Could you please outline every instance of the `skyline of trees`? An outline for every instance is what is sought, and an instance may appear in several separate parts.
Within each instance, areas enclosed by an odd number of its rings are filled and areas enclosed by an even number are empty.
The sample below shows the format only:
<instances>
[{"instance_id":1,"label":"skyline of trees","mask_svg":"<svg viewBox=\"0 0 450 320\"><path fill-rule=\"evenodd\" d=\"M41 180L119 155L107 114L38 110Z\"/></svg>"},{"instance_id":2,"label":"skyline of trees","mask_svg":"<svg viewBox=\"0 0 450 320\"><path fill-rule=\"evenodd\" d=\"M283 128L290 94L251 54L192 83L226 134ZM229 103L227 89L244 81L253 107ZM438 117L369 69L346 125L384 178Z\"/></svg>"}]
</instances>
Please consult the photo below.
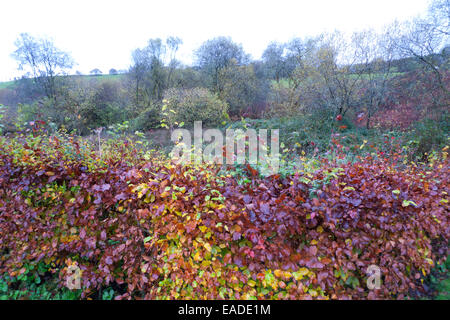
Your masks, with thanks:
<instances>
[{"instance_id":1,"label":"skyline of trees","mask_svg":"<svg viewBox=\"0 0 450 320\"><path fill-rule=\"evenodd\" d=\"M148 40L155 41L152 45L155 52L159 50L158 55L164 56L164 64L175 68L180 66L205 68L209 63L205 54L205 50L213 54L213 47L219 50L225 50L220 55L224 60L215 62L219 65L208 65L215 70L212 80L215 87L219 85L216 78L218 70L229 60L225 55L230 55L242 63L241 59L248 61L267 61L278 64L273 65L276 79L280 79L290 68L287 55L296 50L296 40L301 39L316 39L328 34L334 34L333 31L316 36L308 36L301 38L293 38L285 43L269 42L266 48L262 53L260 58L254 57L244 51L241 43L235 43L229 36L218 36L212 39L207 39L197 48L192 50L193 58L191 63L182 62L175 58L183 42L182 38L172 36L167 38L165 43L159 43L163 40L156 38ZM396 53L398 57L410 56L420 59L436 72L435 64L432 53L438 53L450 45L450 0L433 0L430 4L425 15L416 17L401 23L396 21L385 27L387 29L396 30ZM42 45L53 46L47 50L57 50L50 38L34 37L27 33L22 33L16 41L16 46L22 48L28 46L28 50L37 45ZM24 58L22 53L16 50L12 55L16 60L22 54L22 61L19 60L19 70L24 70L23 59L32 59L32 57ZM76 65L70 53L59 51L67 56L60 55L59 59L66 59L70 57L67 62L71 59L70 70ZM384 34L385 30L376 33L373 29L363 29L352 33L374 33ZM37 72L33 68L23 75L26 76L32 75L37 78ZM135 62L135 54L138 49L133 49L131 53L131 67ZM282 56L287 56L283 65L275 60ZM338 58L345 64L347 57L342 56ZM346 32L345 36L350 39L353 35ZM72 70L72 74L76 74L76 70ZM56 52L52 55L56 57ZM115 67L111 66L108 70ZM172 71L169 78L173 75Z\"/></svg>"},{"instance_id":2,"label":"skyline of trees","mask_svg":"<svg viewBox=\"0 0 450 320\"><path fill-rule=\"evenodd\" d=\"M449 0L435 0L429 11L428 17L413 20L402 25L396 24L389 25L381 32L366 30L353 33L350 37L341 32L324 33L315 37L295 38L285 43L270 42L259 60L253 60L240 43L236 43L229 37L217 37L206 41L194 52L195 60L192 66L183 65L178 59L179 49L183 42L180 38L174 37L149 39L146 45L132 51L132 64L127 71L111 68L109 74L97 68L91 69L90 77L68 76L68 71L76 64L70 54L59 50L49 39L35 38L28 34L22 34L16 42L16 50L13 55L27 75L17 81L18 90L1 94L9 101L15 101L15 106L25 103L35 105L29 113L29 117L43 113L58 119L61 124L68 123L81 128L97 125L104 125L137 118L143 124L157 125L166 94L171 89L170 98L182 100L189 92L202 92L207 89L212 96L203 93L197 101L219 101L225 103L229 117L236 119L245 116L275 115L280 116L301 113L320 112L331 120L338 115L363 114L366 127L370 128L374 116L381 107L398 102L393 98L400 92L405 95L427 97L424 101L416 100L416 104L431 112L449 104L450 98L448 85L450 64L449 25L444 15L440 15L435 12L450 4ZM409 86L397 79L399 75L412 80ZM73 123L79 118L86 120L86 124ZM116 74L124 74L120 77L109 77ZM430 98L426 92L433 92Z\"/></svg>"}]
</instances>

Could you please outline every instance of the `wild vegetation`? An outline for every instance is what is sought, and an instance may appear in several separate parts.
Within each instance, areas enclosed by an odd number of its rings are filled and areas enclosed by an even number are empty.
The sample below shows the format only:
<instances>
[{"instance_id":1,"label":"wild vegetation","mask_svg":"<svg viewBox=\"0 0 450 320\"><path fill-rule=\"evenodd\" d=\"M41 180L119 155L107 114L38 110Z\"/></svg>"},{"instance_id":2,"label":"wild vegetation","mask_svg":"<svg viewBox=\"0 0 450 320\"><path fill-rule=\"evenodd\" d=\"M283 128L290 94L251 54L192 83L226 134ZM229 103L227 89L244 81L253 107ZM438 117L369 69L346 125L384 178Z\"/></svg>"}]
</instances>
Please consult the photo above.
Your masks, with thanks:
<instances>
[{"instance_id":1,"label":"wild vegetation","mask_svg":"<svg viewBox=\"0 0 450 320\"><path fill-rule=\"evenodd\" d=\"M339 32L268 45L260 60L252 60L241 45L224 36L208 40L198 48L194 66L184 66L175 58L183 40L178 38L150 39L146 47L133 50L130 70L109 70L108 76L94 68L89 75L67 74L74 64L71 55L56 48L51 41L22 34L17 40L14 55L25 74L21 79L0 85L0 299L412 299L433 298L448 299L449 191L449 114L450 96L449 1L433 1L427 16L404 24L393 24L380 33L369 30L347 36ZM220 129L280 129L280 170L269 177L261 174L259 165L240 164L176 163L170 156L170 133L177 128L192 128L195 120ZM67 288L67 280L74 265L81 270L80 289ZM368 288L371 265L380 268L381 287Z\"/></svg>"},{"instance_id":2,"label":"wild vegetation","mask_svg":"<svg viewBox=\"0 0 450 320\"><path fill-rule=\"evenodd\" d=\"M434 267L443 264L447 256L449 231L448 210L448 149L429 158L427 164L407 163L396 148L396 142L388 141L392 151L389 157L377 150L349 161L337 139L333 143L335 153L330 157L302 158L295 168L264 178L252 167L239 168L204 165L176 165L163 155L143 151L130 139L109 141L101 158L91 145L77 137L59 134L43 135L37 122L32 129L34 133L1 140L3 147L0 157L1 208L0 225L3 231L0 249L2 253L1 270L16 281L55 281L57 287L64 288L67 268L76 264L82 271L82 288L77 294L84 298L112 291L115 298L137 298L250 299L259 298L290 299L401 298L427 295L423 282ZM382 289L370 291L366 288L367 266L380 265L383 278Z\"/></svg>"}]
</instances>

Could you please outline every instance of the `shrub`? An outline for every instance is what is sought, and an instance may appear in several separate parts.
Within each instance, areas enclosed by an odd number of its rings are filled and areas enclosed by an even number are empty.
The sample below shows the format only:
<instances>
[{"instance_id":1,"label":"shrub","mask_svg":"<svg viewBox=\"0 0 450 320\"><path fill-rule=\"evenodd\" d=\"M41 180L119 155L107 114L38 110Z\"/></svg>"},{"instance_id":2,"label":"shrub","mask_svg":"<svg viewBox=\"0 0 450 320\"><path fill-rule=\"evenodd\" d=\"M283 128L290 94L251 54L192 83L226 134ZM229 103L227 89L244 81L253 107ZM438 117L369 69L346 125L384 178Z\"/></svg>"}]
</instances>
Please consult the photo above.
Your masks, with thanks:
<instances>
[{"instance_id":1,"label":"shrub","mask_svg":"<svg viewBox=\"0 0 450 320\"><path fill-rule=\"evenodd\" d=\"M31 104L20 104L18 110L18 117L17 122L21 123L33 121L38 119L53 123L59 128L63 127L70 131L75 130L81 134L89 134L91 130L103 126L108 126L115 123L122 122L129 117L129 108L126 108L126 101L119 82L108 80L90 85L79 80L75 80L69 83L71 89L64 91L64 95L59 96L56 101L46 98L40 100Z\"/></svg>"},{"instance_id":2,"label":"shrub","mask_svg":"<svg viewBox=\"0 0 450 320\"><path fill-rule=\"evenodd\" d=\"M241 116L243 112L254 104L261 95L261 88L263 87L262 83L259 83L252 66L238 66L234 64L219 71L219 75L221 86L220 96L224 102L225 100L229 107L229 114L232 116Z\"/></svg>"},{"instance_id":3,"label":"shrub","mask_svg":"<svg viewBox=\"0 0 450 320\"><path fill-rule=\"evenodd\" d=\"M122 100L120 86L118 82L111 80L108 80L98 83L91 97L83 103L80 113L85 126L89 129L93 129L125 121L128 117L127 110Z\"/></svg>"},{"instance_id":4,"label":"shrub","mask_svg":"<svg viewBox=\"0 0 450 320\"><path fill-rule=\"evenodd\" d=\"M81 118L80 120L84 125L87 129L91 130L100 127L105 127L117 123L124 121L127 117L123 107L116 103L105 103L103 104L85 103L80 111Z\"/></svg>"},{"instance_id":5,"label":"shrub","mask_svg":"<svg viewBox=\"0 0 450 320\"><path fill-rule=\"evenodd\" d=\"M269 107L267 113L268 117L278 117L293 116L298 115L299 111L299 94L295 90L290 88L286 85L282 83L278 84L274 83L271 88L268 97L268 103Z\"/></svg>"},{"instance_id":6,"label":"shrub","mask_svg":"<svg viewBox=\"0 0 450 320\"><path fill-rule=\"evenodd\" d=\"M109 152L100 161L93 150L70 137L36 135L8 140L0 136L0 253L0 273L15 277L28 271L28 265L53 264L52 270L62 288L68 275L68 266L75 265L81 269L82 298L93 296L104 287L116 287L116 298L177 299L313 299L403 298L424 290L422 280L429 274L432 267L445 260L448 252L449 228L448 183L449 175L447 154L431 168L407 167L403 171L383 159L361 158L359 162L338 164L321 159L319 169L299 172L283 177L277 175L261 178L256 171L248 167L249 182L241 185L228 173L219 174L219 168L208 166L181 166L153 157L144 157L131 142L112 144ZM381 270L382 284L380 289L369 291L366 286L367 268L376 264Z\"/></svg>"},{"instance_id":7,"label":"shrub","mask_svg":"<svg viewBox=\"0 0 450 320\"><path fill-rule=\"evenodd\" d=\"M170 122L186 123L188 125L193 125L194 121L203 121L204 125L217 125L228 119L228 113L227 115L228 106L225 102L221 101L217 96L211 93L206 88L196 88L192 89L170 89L165 92L164 99L167 101L168 113L170 117Z\"/></svg>"},{"instance_id":8,"label":"shrub","mask_svg":"<svg viewBox=\"0 0 450 320\"><path fill-rule=\"evenodd\" d=\"M19 104L18 107L18 115L17 122L22 123L28 122L39 118L43 116L39 113L39 109L38 106L35 102L34 104Z\"/></svg>"},{"instance_id":9,"label":"shrub","mask_svg":"<svg viewBox=\"0 0 450 320\"><path fill-rule=\"evenodd\" d=\"M448 132L450 132L449 121L449 116L447 115L442 117L439 121L428 119L423 120L417 123L411 133L410 138L411 138L410 143L412 150L409 152L415 157L422 158L431 151L438 148L443 147L447 141L448 136Z\"/></svg>"},{"instance_id":10,"label":"shrub","mask_svg":"<svg viewBox=\"0 0 450 320\"><path fill-rule=\"evenodd\" d=\"M161 119L161 114L160 110L158 106L154 104L152 104L152 105L140 113L140 115L133 120L132 120L131 124L133 129L133 131L140 130L146 131L155 128L159 127Z\"/></svg>"}]
</instances>

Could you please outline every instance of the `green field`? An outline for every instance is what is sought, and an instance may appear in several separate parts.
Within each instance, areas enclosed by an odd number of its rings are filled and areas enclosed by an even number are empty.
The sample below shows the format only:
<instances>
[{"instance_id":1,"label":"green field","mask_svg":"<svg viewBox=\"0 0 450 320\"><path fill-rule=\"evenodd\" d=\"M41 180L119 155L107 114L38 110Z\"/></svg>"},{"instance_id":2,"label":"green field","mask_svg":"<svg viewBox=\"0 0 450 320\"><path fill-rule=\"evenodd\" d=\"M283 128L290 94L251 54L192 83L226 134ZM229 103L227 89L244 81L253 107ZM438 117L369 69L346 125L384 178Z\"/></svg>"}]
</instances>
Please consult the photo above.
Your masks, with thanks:
<instances>
[{"instance_id":1,"label":"green field","mask_svg":"<svg viewBox=\"0 0 450 320\"><path fill-rule=\"evenodd\" d=\"M14 81L8 81L6 82L0 82L0 89L3 89L11 87L14 85Z\"/></svg>"},{"instance_id":2,"label":"green field","mask_svg":"<svg viewBox=\"0 0 450 320\"><path fill-rule=\"evenodd\" d=\"M118 81L124 77L126 75L122 74L112 74L114 75L108 74L104 74L106 75L79 75L81 76L75 75L70 75L69 77L74 79L78 78L82 78L88 81L95 80L99 82L110 80ZM10 89L14 88L15 84L15 81L7 81L5 82L0 82L0 90L3 89L10 88Z\"/></svg>"}]
</instances>

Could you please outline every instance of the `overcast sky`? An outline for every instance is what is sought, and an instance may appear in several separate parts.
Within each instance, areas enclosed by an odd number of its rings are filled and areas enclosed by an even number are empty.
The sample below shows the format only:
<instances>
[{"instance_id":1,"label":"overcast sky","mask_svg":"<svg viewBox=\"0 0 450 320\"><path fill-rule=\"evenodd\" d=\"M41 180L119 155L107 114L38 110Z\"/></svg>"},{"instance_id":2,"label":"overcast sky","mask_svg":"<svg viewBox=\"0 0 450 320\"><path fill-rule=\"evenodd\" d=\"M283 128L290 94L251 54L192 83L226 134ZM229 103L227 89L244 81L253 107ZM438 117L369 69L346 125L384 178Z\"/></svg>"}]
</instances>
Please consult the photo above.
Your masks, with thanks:
<instances>
[{"instance_id":1,"label":"overcast sky","mask_svg":"<svg viewBox=\"0 0 450 320\"><path fill-rule=\"evenodd\" d=\"M380 28L396 19L405 20L424 12L429 4L428 0L258 0L157 0L121 0L0 0L0 81L7 81L20 74L17 70L17 63L9 55L15 50L14 41L21 32L27 32L34 36L45 36L53 39L57 47L71 53L77 64L74 69L86 73L97 67L106 74L110 68L127 69L131 61L131 51L136 48L145 46L148 39L159 37L163 39L171 35L181 37L184 43L180 49L178 59L189 65L192 61L192 53L203 41L218 36L230 36L234 41L242 44L246 52L250 53L253 58L259 58L270 41L285 42L294 37L312 36L325 31L332 31L336 29L346 32L356 31L371 27Z\"/></svg>"}]
</instances>

